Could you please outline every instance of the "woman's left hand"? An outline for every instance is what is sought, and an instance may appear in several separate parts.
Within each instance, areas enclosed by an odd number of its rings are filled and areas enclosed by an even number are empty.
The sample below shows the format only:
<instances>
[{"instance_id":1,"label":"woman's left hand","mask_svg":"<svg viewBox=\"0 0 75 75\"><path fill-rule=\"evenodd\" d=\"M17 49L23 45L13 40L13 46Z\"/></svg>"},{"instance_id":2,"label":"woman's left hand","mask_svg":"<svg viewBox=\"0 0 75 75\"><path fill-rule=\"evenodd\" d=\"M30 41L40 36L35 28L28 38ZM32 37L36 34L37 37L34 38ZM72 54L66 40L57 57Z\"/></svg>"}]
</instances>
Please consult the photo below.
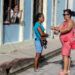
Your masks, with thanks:
<instances>
[{"instance_id":1,"label":"woman's left hand","mask_svg":"<svg viewBox=\"0 0 75 75\"><path fill-rule=\"evenodd\" d=\"M55 27L53 26L51 26L50 29L54 30Z\"/></svg>"}]
</instances>

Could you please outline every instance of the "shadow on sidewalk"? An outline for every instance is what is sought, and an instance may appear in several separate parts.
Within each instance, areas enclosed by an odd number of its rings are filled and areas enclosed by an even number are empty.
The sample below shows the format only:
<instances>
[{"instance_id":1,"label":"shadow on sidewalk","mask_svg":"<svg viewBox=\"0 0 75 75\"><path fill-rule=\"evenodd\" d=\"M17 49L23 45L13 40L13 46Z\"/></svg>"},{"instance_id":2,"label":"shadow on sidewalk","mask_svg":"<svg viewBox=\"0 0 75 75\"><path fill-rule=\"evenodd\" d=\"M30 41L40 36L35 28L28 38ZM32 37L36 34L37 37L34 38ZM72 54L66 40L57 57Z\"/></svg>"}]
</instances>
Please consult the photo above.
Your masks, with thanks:
<instances>
[{"instance_id":1,"label":"shadow on sidewalk","mask_svg":"<svg viewBox=\"0 0 75 75\"><path fill-rule=\"evenodd\" d=\"M57 60L59 61L50 62L46 62L45 60L45 65L47 65L51 63L56 64L60 64L63 70L64 66L64 64L63 60ZM71 68L74 68L75 67L75 63L74 65L75 61L71 60ZM43 64L42 66L44 66Z\"/></svg>"},{"instance_id":2,"label":"shadow on sidewalk","mask_svg":"<svg viewBox=\"0 0 75 75\"><path fill-rule=\"evenodd\" d=\"M43 66L50 64L48 63L46 58L43 57L45 56L41 56L39 61L40 65L39 63L40 68L45 67Z\"/></svg>"}]
</instances>

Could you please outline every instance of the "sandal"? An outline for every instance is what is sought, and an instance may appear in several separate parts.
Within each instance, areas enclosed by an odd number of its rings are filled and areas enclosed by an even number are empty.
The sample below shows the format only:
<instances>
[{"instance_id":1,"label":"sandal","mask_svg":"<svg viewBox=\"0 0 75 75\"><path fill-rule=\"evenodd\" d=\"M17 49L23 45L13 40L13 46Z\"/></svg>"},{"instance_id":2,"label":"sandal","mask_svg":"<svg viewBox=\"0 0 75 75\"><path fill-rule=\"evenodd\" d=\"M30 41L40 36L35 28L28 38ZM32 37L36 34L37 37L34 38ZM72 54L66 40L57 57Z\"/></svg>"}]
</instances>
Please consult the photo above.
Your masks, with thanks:
<instances>
[{"instance_id":1,"label":"sandal","mask_svg":"<svg viewBox=\"0 0 75 75\"><path fill-rule=\"evenodd\" d=\"M68 73L70 73L70 70L68 70Z\"/></svg>"},{"instance_id":2,"label":"sandal","mask_svg":"<svg viewBox=\"0 0 75 75\"><path fill-rule=\"evenodd\" d=\"M65 73L62 71L58 74L61 75L68 75L68 73L63 74Z\"/></svg>"},{"instance_id":3,"label":"sandal","mask_svg":"<svg viewBox=\"0 0 75 75\"><path fill-rule=\"evenodd\" d=\"M68 70L68 75L70 75L70 70Z\"/></svg>"}]
</instances>

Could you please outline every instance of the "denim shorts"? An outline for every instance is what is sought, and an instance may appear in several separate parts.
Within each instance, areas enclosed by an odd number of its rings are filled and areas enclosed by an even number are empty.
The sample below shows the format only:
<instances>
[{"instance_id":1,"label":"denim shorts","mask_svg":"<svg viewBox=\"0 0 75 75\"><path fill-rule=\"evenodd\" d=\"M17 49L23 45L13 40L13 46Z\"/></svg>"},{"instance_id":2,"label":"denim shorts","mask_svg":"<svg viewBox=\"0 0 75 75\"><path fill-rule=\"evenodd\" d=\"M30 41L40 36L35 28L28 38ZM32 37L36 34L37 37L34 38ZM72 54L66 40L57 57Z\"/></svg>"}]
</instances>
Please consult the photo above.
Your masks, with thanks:
<instances>
[{"instance_id":1,"label":"denim shorts","mask_svg":"<svg viewBox=\"0 0 75 75\"><path fill-rule=\"evenodd\" d=\"M35 43L36 53L42 53L43 48L40 41L39 40L35 40Z\"/></svg>"}]
</instances>

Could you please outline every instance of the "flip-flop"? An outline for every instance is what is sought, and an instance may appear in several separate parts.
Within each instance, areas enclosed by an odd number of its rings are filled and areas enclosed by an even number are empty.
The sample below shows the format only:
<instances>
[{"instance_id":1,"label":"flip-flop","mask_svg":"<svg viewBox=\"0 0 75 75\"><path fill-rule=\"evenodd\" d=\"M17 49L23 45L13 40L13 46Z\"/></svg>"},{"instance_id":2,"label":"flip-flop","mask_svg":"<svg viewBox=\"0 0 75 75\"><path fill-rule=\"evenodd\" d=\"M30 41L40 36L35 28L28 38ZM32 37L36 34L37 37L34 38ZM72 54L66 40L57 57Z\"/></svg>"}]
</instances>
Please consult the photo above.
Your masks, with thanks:
<instances>
[{"instance_id":1,"label":"flip-flop","mask_svg":"<svg viewBox=\"0 0 75 75\"><path fill-rule=\"evenodd\" d=\"M64 74L64 72L62 71L58 74L61 75L68 75L68 73Z\"/></svg>"},{"instance_id":2,"label":"flip-flop","mask_svg":"<svg viewBox=\"0 0 75 75\"><path fill-rule=\"evenodd\" d=\"M68 70L68 75L70 75L70 70Z\"/></svg>"},{"instance_id":3,"label":"flip-flop","mask_svg":"<svg viewBox=\"0 0 75 75\"><path fill-rule=\"evenodd\" d=\"M68 70L68 73L70 73L70 70Z\"/></svg>"},{"instance_id":4,"label":"flip-flop","mask_svg":"<svg viewBox=\"0 0 75 75\"><path fill-rule=\"evenodd\" d=\"M40 69L35 69L34 72L40 72L44 70L42 69L38 68Z\"/></svg>"}]
</instances>

